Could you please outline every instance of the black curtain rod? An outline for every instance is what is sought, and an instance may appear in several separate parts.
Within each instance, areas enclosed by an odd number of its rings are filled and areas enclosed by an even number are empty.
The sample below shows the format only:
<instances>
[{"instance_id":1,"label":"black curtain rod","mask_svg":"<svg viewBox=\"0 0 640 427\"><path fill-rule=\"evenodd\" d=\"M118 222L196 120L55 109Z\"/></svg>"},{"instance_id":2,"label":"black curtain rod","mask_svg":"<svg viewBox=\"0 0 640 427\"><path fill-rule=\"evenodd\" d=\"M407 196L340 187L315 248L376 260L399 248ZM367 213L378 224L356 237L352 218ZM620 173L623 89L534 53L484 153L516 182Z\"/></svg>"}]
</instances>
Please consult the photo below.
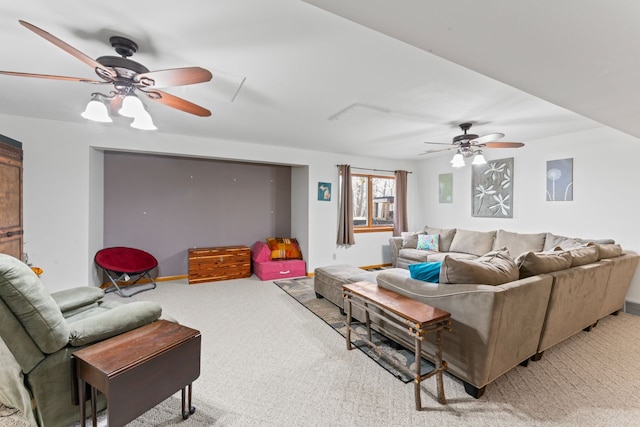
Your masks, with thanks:
<instances>
[{"instance_id":1,"label":"black curtain rod","mask_svg":"<svg viewBox=\"0 0 640 427\"><path fill-rule=\"evenodd\" d=\"M385 172L394 173L397 171L391 170L376 169L366 168L356 167L352 167L352 169L366 170L370 171L379 172ZM412 172L411 171L407 171L407 173L412 174ZM342 165L337 165L335 166L339 167Z\"/></svg>"}]
</instances>

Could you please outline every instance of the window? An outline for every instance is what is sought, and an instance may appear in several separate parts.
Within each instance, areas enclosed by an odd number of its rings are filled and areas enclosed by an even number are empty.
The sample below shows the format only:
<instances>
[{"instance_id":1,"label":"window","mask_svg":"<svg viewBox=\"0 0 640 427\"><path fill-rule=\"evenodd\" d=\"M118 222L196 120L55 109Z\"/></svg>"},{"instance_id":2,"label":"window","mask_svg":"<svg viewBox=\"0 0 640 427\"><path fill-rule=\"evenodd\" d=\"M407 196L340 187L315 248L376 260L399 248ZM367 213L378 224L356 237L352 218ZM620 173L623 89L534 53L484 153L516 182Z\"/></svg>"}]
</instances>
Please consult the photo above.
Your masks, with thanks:
<instances>
[{"instance_id":1,"label":"window","mask_svg":"<svg viewBox=\"0 0 640 427\"><path fill-rule=\"evenodd\" d=\"M354 232L375 231L383 231L392 230L394 225L394 211L395 181L395 177L357 174L352 174L353 208Z\"/></svg>"}]
</instances>

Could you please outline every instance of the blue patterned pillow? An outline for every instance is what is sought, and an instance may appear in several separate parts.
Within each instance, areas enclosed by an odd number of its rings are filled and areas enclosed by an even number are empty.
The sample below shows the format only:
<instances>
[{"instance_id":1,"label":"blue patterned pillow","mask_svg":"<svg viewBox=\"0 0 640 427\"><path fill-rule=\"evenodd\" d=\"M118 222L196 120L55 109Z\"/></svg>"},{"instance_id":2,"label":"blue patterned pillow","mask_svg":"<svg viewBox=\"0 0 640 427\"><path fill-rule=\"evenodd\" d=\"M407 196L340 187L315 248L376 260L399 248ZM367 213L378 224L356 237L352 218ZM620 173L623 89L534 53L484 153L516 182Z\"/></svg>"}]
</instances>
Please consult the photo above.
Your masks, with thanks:
<instances>
[{"instance_id":1,"label":"blue patterned pillow","mask_svg":"<svg viewBox=\"0 0 640 427\"><path fill-rule=\"evenodd\" d=\"M428 262L424 263L412 264L408 265L408 270L409 268L411 278L427 282L435 283L439 283L440 271L442 261L438 261L436 262Z\"/></svg>"},{"instance_id":2,"label":"blue patterned pillow","mask_svg":"<svg viewBox=\"0 0 640 427\"><path fill-rule=\"evenodd\" d=\"M419 235L418 238L417 249L422 250L435 251L439 251L439 234L428 234L426 235Z\"/></svg>"}]
</instances>

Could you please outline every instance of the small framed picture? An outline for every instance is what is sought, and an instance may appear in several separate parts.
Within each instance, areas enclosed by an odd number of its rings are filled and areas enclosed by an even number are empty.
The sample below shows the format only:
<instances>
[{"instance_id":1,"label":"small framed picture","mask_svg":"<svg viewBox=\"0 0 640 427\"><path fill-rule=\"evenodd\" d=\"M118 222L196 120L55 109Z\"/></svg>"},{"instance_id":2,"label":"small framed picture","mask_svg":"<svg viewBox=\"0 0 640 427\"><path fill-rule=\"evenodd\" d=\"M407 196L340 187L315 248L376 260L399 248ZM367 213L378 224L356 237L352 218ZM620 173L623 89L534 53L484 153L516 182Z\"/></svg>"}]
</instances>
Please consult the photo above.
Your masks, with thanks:
<instances>
[{"instance_id":1,"label":"small framed picture","mask_svg":"<svg viewBox=\"0 0 640 427\"><path fill-rule=\"evenodd\" d=\"M453 173L447 173L445 174L439 174L439 203L453 203L452 197L453 183Z\"/></svg>"},{"instance_id":2,"label":"small framed picture","mask_svg":"<svg viewBox=\"0 0 640 427\"><path fill-rule=\"evenodd\" d=\"M547 182L546 201L573 201L573 158L569 158L565 159L547 161L547 175L546 173Z\"/></svg>"},{"instance_id":3,"label":"small framed picture","mask_svg":"<svg viewBox=\"0 0 640 427\"><path fill-rule=\"evenodd\" d=\"M318 200L321 201L330 201L331 199L331 183L322 182L318 182Z\"/></svg>"}]
</instances>

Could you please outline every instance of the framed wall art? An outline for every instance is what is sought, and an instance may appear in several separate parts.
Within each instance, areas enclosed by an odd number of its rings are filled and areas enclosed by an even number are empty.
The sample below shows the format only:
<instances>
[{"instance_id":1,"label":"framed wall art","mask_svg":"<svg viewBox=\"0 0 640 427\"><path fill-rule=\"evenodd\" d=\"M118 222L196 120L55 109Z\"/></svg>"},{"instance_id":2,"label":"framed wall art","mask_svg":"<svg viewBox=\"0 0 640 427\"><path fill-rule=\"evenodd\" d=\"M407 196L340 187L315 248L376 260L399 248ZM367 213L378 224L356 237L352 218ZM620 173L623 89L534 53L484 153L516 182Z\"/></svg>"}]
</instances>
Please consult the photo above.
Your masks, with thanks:
<instances>
[{"instance_id":1,"label":"framed wall art","mask_svg":"<svg viewBox=\"0 0 640 427\"><path fill-rule=\"evenodd\" d=\"M439 203L451 203L453 202L452 198L453 174L451 173L444 174L439 174Z\"/></svg>"},{"instance_id":2,"label":"framed wall art","mask_svg":"<svg viewBox=\"0 0 640 427\"><path fill-rule=\"evenodd\" d=\"M514 158L505 158L507 159L492 160L483 165L472 165L472 189L471 193L472 201L472 216L476 217L513 218L513 186Z\"/></svg>"},{"instance_id":3,"label":"framed wall art","mask_svg":"<svg viewBox=\"0 0 640 427\"><path fill-rule=\"evenodd\" d=\"M321 201L330 201L331 199L331 183L322 182L318 182L318 200Z\"/></svg>"},{"instance_id":4,"label":"framed wall art","mask_svg":"<svg viewBox=\"0 0 640 427\"><path fill-rule=\"evenodd\" d=\"M573 159L571 158L565 159L547 161L546 184L546 201L573 201Z\"/></svg>"}]
</instances>

